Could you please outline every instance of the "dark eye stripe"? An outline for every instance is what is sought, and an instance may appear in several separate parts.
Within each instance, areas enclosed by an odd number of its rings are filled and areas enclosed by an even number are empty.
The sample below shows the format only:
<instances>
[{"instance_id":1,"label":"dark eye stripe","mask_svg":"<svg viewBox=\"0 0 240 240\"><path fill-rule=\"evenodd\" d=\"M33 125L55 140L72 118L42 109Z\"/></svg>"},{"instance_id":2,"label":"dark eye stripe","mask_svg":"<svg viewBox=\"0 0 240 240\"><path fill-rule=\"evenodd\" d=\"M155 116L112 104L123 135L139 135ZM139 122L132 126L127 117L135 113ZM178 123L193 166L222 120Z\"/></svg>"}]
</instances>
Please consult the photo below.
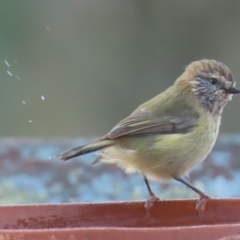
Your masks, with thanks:
<instances>
[{"instance_id":1,"label":"dark eye stripe","mask_svg":"<svg viewBox=\"0 0 240 240\"><path fill-rule=\"evenodd\" d=\"M217 78L206 76L208 75L200 75L202 76L198 76L197 75L196 80L201 81L207 81L211 83L213 85L217 85L219 82Z\"/></svg>"}]
</instances>

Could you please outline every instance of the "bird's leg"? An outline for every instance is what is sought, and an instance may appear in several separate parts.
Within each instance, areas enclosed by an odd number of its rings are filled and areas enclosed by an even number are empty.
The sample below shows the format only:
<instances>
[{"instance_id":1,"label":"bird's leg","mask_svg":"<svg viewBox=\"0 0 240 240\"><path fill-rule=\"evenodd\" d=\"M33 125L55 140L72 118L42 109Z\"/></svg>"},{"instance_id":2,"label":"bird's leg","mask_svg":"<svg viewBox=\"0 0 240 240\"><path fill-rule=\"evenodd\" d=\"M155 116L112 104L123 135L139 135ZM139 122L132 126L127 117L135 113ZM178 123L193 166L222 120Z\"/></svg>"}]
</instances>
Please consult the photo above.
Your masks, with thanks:
<instances>
[{"instance_id":1,"label":"bird's leg","mask_svg":"<svg viewBox=\"0 0 240 240\"><path fill-rule=\"evenodd\" d=\"M197 202L196 205L195 209L196 209L197 214L199 214L199 211L204 210L205 210L205 206L208 199L210 199L210 197L205 194L201 191L188 182L183 179L179 177L178 179L177 177L174 179L182 183L193 190L194 191L198 194L199 194L200 198Z\"/></svg>"},{"instance_id":2,"label":"bird's leg","mask_svg":"<svg viewBox=\"0 0 240 240\"><path fill-rule=\"evenodd\" d=\"M147 187L150 198L145 202L144 206L149 214L149 209L152 207L155 202L159 200L159 198L157 198L153 192L150 187L150 185L147 178L144 176L143 176L145 183Z\"/></svg>"}]
</instances>

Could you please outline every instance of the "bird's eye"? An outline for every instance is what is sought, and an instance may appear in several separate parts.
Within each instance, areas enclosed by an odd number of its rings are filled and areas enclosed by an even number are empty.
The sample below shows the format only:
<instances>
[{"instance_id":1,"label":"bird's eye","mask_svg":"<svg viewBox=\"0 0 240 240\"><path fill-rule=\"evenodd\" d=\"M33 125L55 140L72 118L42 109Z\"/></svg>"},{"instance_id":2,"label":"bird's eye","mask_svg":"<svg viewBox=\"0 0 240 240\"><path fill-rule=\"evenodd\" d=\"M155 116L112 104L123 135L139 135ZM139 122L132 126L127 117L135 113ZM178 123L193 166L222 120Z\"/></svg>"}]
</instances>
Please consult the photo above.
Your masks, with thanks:
<instances>
[{"instance_id":1,"label":"bird's eye","mask_svg":"<svg viewBox=\"0 0 240 240\"><path fill-rule=\"evenodd\" d=\"M215 78L210 78L210 82L212 85L216 85L218 82L219 81Z\"/></svg>"}]
</instances>

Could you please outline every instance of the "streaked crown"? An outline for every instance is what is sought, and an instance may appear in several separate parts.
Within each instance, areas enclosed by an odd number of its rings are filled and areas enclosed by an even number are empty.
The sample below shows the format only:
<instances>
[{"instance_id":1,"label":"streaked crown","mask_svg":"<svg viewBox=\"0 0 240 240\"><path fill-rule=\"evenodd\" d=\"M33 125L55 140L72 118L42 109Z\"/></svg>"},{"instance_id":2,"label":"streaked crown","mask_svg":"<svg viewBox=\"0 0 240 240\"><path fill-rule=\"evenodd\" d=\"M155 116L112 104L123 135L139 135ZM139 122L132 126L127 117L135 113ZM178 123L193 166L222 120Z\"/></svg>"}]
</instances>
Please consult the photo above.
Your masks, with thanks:
<instances>
[{"instance_id":1,"label":"streaked crown","mask_svg":"<svg viewBox=\"0 0 240 240\"><path fill-rule=\"evenodd\" d=\"M240 92L240 90L235 88L235 81L231 72L228 67L224 64L218 61L214 60L209 60L205 59L203 60L195 61L188 65L183 74L177 81L177 84L185 85L191 88L198 100L201 106L205 108L211 112L215 115L220 115L228 101L232 99L232 95Z\"/></svg>"}]
</instances>

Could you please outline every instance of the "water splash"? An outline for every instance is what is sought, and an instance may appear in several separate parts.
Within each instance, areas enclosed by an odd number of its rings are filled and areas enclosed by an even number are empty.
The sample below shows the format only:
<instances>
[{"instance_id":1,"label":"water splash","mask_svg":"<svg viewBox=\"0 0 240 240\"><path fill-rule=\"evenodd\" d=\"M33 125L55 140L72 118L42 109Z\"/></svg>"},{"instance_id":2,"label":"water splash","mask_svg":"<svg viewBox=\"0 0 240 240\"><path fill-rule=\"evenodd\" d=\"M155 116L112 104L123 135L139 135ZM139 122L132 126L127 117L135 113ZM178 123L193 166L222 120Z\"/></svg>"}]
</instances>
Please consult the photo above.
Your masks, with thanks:
<instances>
[{"instance_id":1,"label":"water splash","mask_svg":"<svg viewBox=\"0 0 240 240\"><path fill-rule=\"evenodd\" d=\"M32 123L32 120L30 120L27 122Z\"/></svg>"},{"instance_id":2,"label":"water splash","mask_svg":"<svg viewBox=\"0 0 240 240\"><path fill-rule=\"evenodd\" d=\"M8 75L12 76L12 73L9 71L7 71Z\"/></svg>"},{"instance_id":3,"label":"water splash","mask_svg":"<svg viewBox=\"0 0 240 240\"><path fill-rule=\"evenodd\" d=\"M45 96L43 94L41 97L42 100L45 100Z\"/></svg>"},{"instance_id":4,"label":"water splash","mask_svg":"<svg viewBox=\"0 0 240 240\"><path fill-rule=\"evenodd\" d=\"M4 62L8 68L9 66L10 68L10 65L6 59Z\"/></svg>"},{"instance_id":5,"label":"water splash","mask_svg":"<svg viewBox=\"0 0 240 240\"><path fill-rule=\"evenodd\" d=\"M24 104L26 104L26 102L24 101L21 102Z\"/></svg>"}]
</instances>

